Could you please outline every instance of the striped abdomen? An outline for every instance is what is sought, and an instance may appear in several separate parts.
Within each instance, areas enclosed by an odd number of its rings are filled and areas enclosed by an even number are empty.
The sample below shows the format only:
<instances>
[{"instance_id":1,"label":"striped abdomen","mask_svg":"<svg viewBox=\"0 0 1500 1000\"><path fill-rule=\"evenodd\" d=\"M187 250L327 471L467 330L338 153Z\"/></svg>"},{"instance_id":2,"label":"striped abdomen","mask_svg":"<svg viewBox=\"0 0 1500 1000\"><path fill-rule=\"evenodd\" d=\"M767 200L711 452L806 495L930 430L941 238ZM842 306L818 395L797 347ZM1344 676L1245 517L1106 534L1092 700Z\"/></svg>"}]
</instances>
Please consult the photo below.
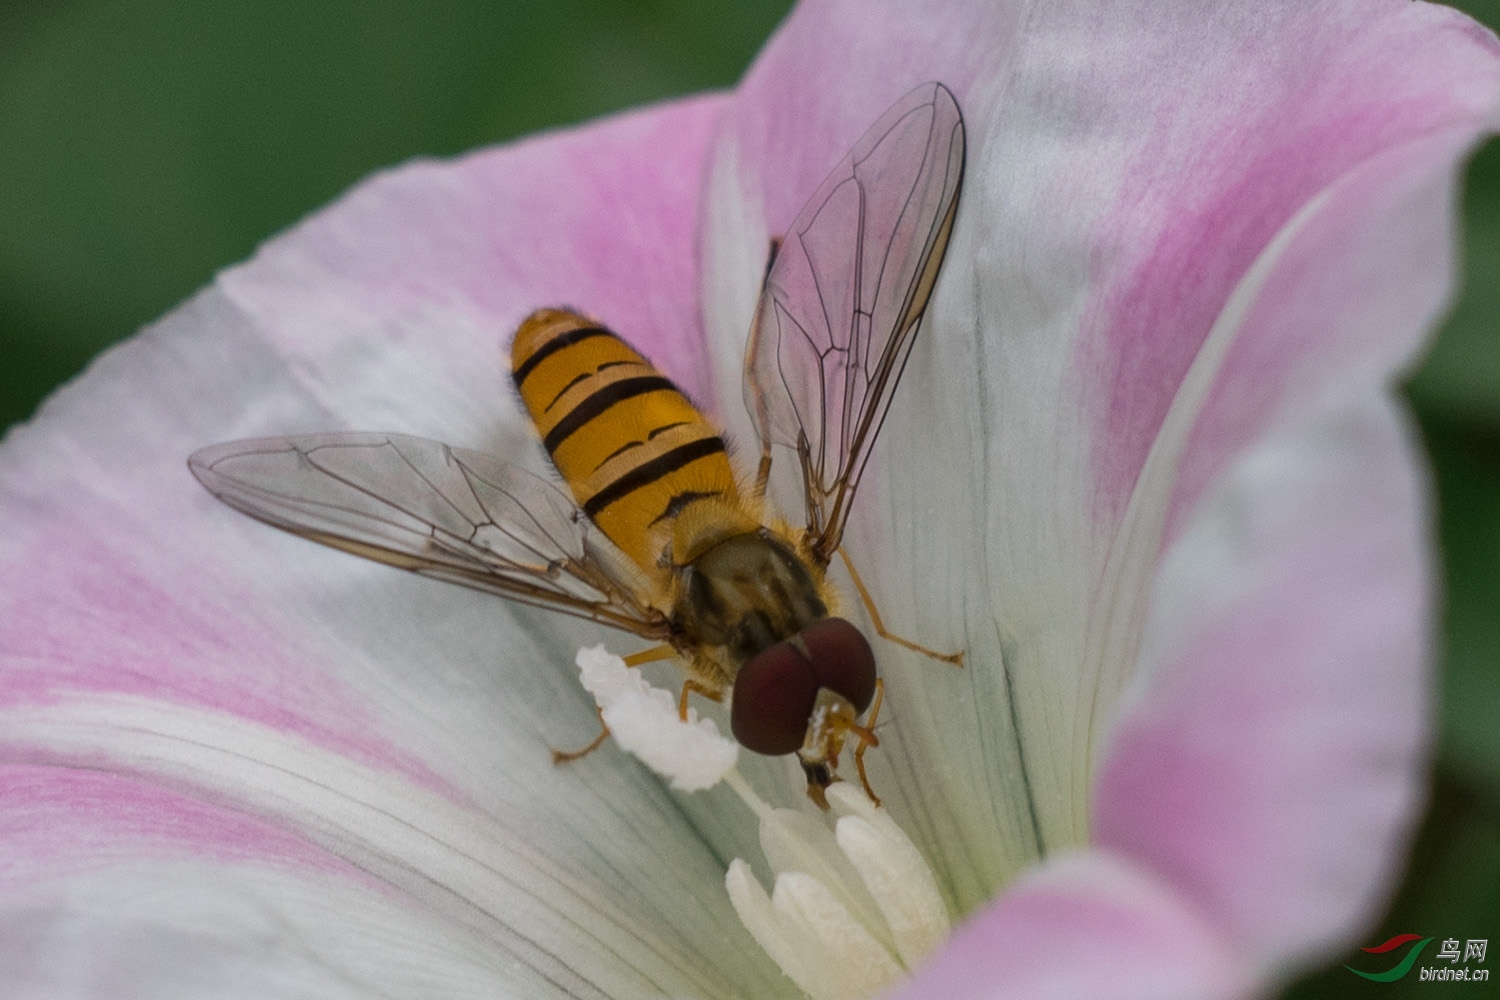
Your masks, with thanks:
<instances>
[{"instance_id":1,"label":"striped abdomen","mask_svg":"<svg viewBox=\"0 0 1500 1000\"><path fill-rule=\"evenodd\" d=\"M691 501L716 496L733 499L737 489L721 436L675 386L619 337L580 315L546 308L531 315L520 326L513 341L511 361L515 383L552 460L586 514L618 546L648 572L655 573L672 519Z\"/></svg>"}]
</instances>

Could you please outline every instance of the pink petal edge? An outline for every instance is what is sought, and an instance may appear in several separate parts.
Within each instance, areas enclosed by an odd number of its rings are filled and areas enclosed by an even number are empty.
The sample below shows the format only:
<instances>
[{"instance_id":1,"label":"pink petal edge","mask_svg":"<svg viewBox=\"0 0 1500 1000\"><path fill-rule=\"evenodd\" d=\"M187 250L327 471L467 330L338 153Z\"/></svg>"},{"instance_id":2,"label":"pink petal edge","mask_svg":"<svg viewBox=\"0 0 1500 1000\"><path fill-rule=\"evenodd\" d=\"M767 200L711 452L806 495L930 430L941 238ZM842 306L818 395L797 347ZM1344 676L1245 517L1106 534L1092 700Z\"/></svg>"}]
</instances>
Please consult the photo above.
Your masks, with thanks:
<instances>
[{"instance_id":1,"label":"pink petal edge","mask_svg":"<svg viewBox=\"0 0 1500 1000\"><path fill-rule=\"evenodd\" d=\"M1137 138L1115 200L1115 218L1100 221L1097 254L1117 277L1104 290L1080 346L1084 370L1097 370L1095 457L1101 505L1116 511L1122 508L1173 395L1227 296L1274 234L1316 193L1380 152L1456 126L1475 131L1496 120L1498 40L1459 12L1430 4L1343 2L1268 9L1241 22L1226 7L1194 24L1174 21L1171 31L1143 23L1138 37L1121 40L1118 52L1134 62L1169 61L1189 78L1173 77L1143 118L1158 125ZM1294 349L1255 358L1269 377L1302 356ZM1254 426L1254 410L1235 414L1245 426ZM1277 56L1246 60L1241 48ZM1426 326L1405 330L1408 344Z\"/></svg>"},{"instance_id":2,"label":"pink petal edge","mask_svg":"<svg viewBox=\"0 0 1500 1000\"><path fill-rule=\"evenodd\" d=\"M1002 898L958 929L945 947L893 995L899 1000L942 997L946 1000L1138 1000L1225 1000L1248 995L1255 980L1232 946L1212 933L1203 914L1152 876L1109 852L1091 851L1054 857L1011 883Z\"/></svg>"},{"instance_id":3,"label":"pink petal edge","mask_svg":"<svg viewBox=\"0 0 1500 1000\"><path fill-rule=\"evenodd\" d=\"M1146 865L1199 902L1255 960L1282 971L1346 941L1371 919L1396 881L1425 780L1433 588L1427 505L1418 447L1380 379L1404 360L1417 333L1429 328L1446 290L1449 217L1455 171L1473 131L1465 128L1415 142L1375 159L1341 185L1285 252L1235 347L1253 358L1257 344L1314 340L1281 392L1262 393L1274 406L1259 419L1261 440L1246 445L1240 426L1216 476L1165 555L1148 626L1141 680L1101 760L1095 803L1096 841ZM1229 364L1222 373L1221 400L1256 369ZM1397 282L1400 261L1425 261L1431 270Z\"/></svg>"}]
</instances>

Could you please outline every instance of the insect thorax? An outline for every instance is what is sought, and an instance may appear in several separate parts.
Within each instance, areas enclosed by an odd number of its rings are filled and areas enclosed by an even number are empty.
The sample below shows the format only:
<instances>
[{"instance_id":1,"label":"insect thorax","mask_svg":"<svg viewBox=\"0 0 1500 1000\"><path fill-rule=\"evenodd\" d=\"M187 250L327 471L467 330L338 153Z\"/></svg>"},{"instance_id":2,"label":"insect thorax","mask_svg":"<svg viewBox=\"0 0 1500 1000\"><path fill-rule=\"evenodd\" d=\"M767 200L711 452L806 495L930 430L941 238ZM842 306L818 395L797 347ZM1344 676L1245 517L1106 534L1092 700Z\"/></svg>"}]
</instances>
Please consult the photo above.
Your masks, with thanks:
<instances>
[{"instance_id":1,"label":"insect thorax","mask_svg":"<svg viewBox=\"0 0 1500 1000\"><path fill-rule=\"evenodd\" d=\"M828 608L813 568L785 541L763 528L726 538L704 551L680 570L681 585L673 616L674 624L691 643L723 649L723 665L731 678L741 665L758 652L828 616Z\"/></svg>"}]
</instances>

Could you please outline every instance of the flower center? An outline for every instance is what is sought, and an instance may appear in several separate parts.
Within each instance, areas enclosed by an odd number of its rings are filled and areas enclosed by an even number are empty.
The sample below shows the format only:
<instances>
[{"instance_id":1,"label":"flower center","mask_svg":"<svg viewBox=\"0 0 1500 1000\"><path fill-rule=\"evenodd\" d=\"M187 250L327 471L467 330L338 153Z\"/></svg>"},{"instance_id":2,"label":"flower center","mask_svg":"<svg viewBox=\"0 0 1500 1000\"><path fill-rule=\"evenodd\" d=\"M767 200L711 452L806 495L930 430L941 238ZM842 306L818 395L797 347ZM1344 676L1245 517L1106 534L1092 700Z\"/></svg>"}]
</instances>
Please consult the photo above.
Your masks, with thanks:
<instances>
[{"instance_id":1,"label":"flower center","mask_svg":"<svg viewBox=\"0 0 1500 1000\"><path fill-rule=\"evenodd\" d=\"M730 862L725 885L738 916L759 945L812 1000L859 1000L890 989L946 939L951 925L934 876L914 844L888 814L855 785L836 781L825 793L834 820L812 811L772 807L758 796L734 766L739 748L707 720L680 720L671 694L652 687L618 658L598 647L578 653L584 683L600 705L601 715L619 744L682 790L696 790L725 781L759 818L761 848L775 881L769 896L742 858Z\"/></svg>"},{"instance_id":2,"label":"flower center","mask_svg":"<svg viewBox=\"0 0 1500 1000\"><path fill-rule=\"evenodd\" d=\"M731 902L751 935L792 980L814 1000L854 1000L888 990L942 943L951 928L935 879L917 848L883 808L875 806L860 789L843 781L827 788L827 800L837 820L833 823L804 811L772 807L761 800L734 769L724 779L759 817L761 846L774 875L773 891L768 896L743 859L734 859L725 877Z\"/></svg>"}]
</instances>

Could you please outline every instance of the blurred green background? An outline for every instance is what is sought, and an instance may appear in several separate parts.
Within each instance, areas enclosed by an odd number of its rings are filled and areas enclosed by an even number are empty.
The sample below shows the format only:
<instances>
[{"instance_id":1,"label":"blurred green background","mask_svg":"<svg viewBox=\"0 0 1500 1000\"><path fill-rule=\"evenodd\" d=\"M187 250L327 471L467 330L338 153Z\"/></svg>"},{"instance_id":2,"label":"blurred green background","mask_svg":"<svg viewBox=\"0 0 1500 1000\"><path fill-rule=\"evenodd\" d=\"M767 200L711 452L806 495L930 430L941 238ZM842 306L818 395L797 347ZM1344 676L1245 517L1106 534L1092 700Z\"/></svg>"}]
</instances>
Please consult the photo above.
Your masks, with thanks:
<instances>
[{"instance_id":1,"label":"blurred green background","mask_svg":"<svg viewBox=\"0 0 1500 1000\"><path fill-rule=\"evenodd\" d=\"M377 168L417 155L443 155L677 94L732 84L788 9L788 0L730 3L695 0L556 0L528 4L459 0L414 4L369 0L264 0L238 5L162 0L53 0L47 3L0 3L0 387L0 427L26 418L45 395L110 343L163 313L264 240ZM1401 893L1369 944L1399 933L1500 940L1500 354L1500 143L1473 161L1466 195L1465 292L1409 390L1436 467L1447 588L1441 746L1432 803ZM1363 967L1355 953L1292 988L1292 998L1420 993L1415 974L1389 987L1367 982L1342 969L1343 960ZM1500 26L1500 0L1458 4L1486 24Z\"/></svg>"}]
</instances>

